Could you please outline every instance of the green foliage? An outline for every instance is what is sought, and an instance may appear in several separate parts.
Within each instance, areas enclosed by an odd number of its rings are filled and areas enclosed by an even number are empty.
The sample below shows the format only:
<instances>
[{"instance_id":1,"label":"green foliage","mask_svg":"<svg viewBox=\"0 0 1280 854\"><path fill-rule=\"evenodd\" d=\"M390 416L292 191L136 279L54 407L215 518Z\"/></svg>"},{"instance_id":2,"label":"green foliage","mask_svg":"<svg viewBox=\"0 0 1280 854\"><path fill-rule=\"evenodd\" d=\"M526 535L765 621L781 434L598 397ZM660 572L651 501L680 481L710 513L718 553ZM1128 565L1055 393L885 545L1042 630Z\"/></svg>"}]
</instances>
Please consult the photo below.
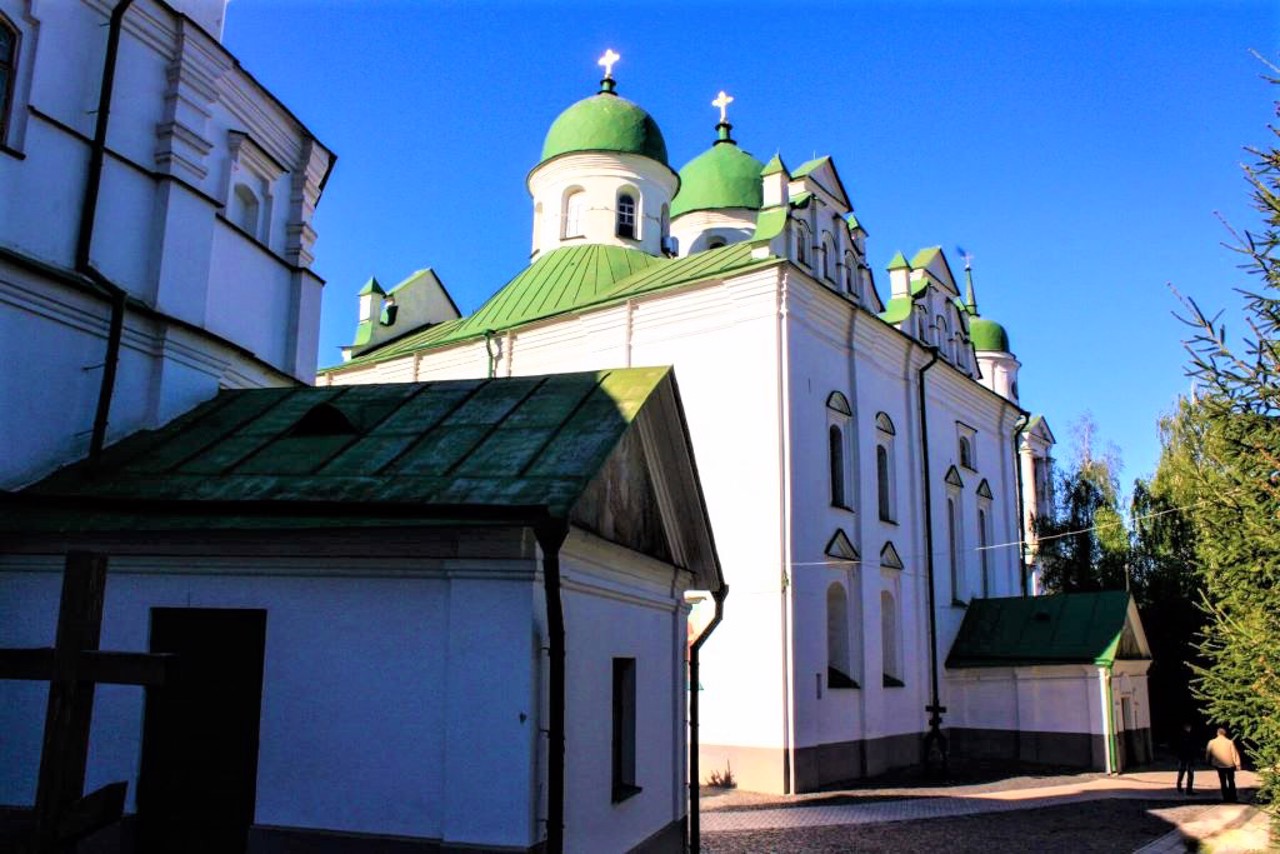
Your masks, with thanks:
<instances>
[{"instance_id":1,"label":"green foliage","mask_svg":"<svg viewBox=\"0 0 1280 854\"><path fill-rule=\"evenodd\" d=\"M1254 278L1255 287L1241 291L1248 332L1239 345L1232 343L1219 316L1206 316L1193 301L1183 299L1194 334L1188 345L1191 373L1199 385L1195 402L1188 404L1173 438L1186 458L1179 485L1191 505L1209 625L1200 647L1208 663L1197 672L1197 687L1213 719L1224 723L1244 739L1244 745L1263 778L1263 798L1275 803L1280 761L1280 549L1280 335L1280 149L1248 149L1257 162L1244 169L1254 205L1263 219L1259 231L1231 232L1244 269Z\"/></svg>"},{"instance_id":2,"label":"green foliage","mask_svg":"<svg viewBox=\"0 0 1280 854\"><path fill-rule=\"evenodd\" d=\"M1075 592L1125 588L1128 557L1128 537L1119 503L1119 487L1116 473L1120 466L1114 454L1095 456L1092 446L1093 423L1087 414L1075 428L1077 447L1076 462L1071 470L1055 472L1055 505L1053 518L1036 518L1037 556L1041 566L1042 583L1048 592Z\"/></svg>"}]
</instances>

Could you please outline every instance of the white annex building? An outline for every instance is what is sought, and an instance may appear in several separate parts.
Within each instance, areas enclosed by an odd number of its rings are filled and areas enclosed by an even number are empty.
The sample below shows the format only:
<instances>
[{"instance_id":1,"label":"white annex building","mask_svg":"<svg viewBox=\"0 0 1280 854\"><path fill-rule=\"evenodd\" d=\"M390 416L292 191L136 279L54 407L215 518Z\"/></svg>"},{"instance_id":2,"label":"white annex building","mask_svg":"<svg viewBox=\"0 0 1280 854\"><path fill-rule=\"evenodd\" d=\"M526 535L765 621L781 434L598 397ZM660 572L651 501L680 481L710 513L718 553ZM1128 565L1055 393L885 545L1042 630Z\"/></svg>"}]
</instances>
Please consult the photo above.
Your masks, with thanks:
<instances>
[{"instance_id":1,"label":"white annex building","mask_svg":"<svg viewBox=\"0 0 1280 854\"><path fill-rule=\"evenodd\" d=\"M372 280L360 293L357 334L341 365L320 372L318 383L335 385L521 375L611 367L674 365L678 377L720 555L730 589L722 626L705 645L701 680L701 775L729 772L745 788L792 793L942 756L947 744L1026 759L1050 758L1018 747L1075 733L1075 746L1052 759L1115 768L1095 747L1117 731L1148 728L1144 693L1112 718L1097 712L1107 701L1078 692L1077 703L1063 705L1035 671L1001 670L1002 691L1026 694L1011 714L985 715L971 703L978 677L945 669L944 662L972 600L1038 593L1033 548L1025 548L1032 516L1047 511L1052 432L1023 406L1016 359L1004 328L980 314L968 266L961 280L940 247L895 255L878 282L867 256L867 238L833 160L825 156L791 168L777 155L765 164L738 145L724 111L732 99L720 92L713 145L675 172L657 122L642 108L618 95L609 51L599 92L565 109L551 125L526 187L532 198L532 262L470 317L457 317L435 274L423 270L388 292ZM419 303L435 310L406 311L402 291ZM1018 667L1035 665L1035 650L1027 649ZM993 699L989 678L979 688Z\"/></svg>"}]
</instances>

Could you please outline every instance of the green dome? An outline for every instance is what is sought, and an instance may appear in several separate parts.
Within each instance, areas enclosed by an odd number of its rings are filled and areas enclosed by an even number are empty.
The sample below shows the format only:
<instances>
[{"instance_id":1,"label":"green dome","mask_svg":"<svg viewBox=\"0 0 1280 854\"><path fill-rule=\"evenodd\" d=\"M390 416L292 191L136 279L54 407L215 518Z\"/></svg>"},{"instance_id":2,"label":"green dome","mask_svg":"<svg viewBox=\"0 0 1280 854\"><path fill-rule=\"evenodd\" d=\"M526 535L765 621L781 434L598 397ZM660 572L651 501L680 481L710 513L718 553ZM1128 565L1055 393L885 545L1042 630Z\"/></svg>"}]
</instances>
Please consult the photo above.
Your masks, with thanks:
<instances>
[{"instance_id":1,"label":"green dome","mask_svg":"<svg viewBox=\"0 0 1280 854\"><path fill-rule=\"evenodd\" d=\"M731 140L723 139L685 165L679 172L680 188L671 205L670 213L672 217L691 211L733 208L761 209L763 202L763 192L761 174L765 164L743 151Z\"/></svg>"},{"instance_id":2,"label":"green dome","mask_svg":"<svg viewBox=\"0 0 1280 854\"><path fill-rule=\"evenodd\" d=\"M632 102L609 92L600 92L569 107L556 118L546 136L542 153L542 163L561 154L591 151L610 151L643 155L668 166L666 143L657 124L647 112Z\"/></svg>"},{"instance_id":3,"label":"green dome","mask_svg":"<svg viewBox=\"0 0 1280 854\"><path fill-rule=\"evenodd\" d=\"M993 351L1010 352L1008 335L1004 327L994 321L979 317L970 318L969 329L970 339L976 351Z\"/></svg>"}]
</instances>

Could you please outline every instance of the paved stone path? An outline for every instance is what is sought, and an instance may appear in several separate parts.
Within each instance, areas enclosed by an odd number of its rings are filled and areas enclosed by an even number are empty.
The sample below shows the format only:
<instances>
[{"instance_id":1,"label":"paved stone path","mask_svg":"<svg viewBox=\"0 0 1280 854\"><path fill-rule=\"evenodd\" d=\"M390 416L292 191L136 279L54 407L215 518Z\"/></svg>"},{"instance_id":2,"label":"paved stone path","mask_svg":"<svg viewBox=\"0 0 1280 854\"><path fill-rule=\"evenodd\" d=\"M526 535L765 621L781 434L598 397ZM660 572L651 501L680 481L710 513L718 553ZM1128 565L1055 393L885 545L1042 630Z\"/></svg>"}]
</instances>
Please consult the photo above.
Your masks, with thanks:
<instances>
[{"instance_id":1,"label":"paved stone path","mask_svg":"<svg viewBox=\"0 0 1280 854\"><path fill-rule=\"evenodd\" d=\"M958 786L955 795L937 795L936 790L925 796L832 805L763 806L749 809L704 809L701 820L704 833L766 830L908 821L1032 809L1107 798L1152 799L1178 799L1172 771L1146 771L1047 786L1010 789L1002 791L972 792ZM1199 799L1204 805L1177 829L1142 849L1143 854L1180 854L1185 851L1184 838L1208 839L1245 826L1252 829L1252 839L1256 840L1260 829L1265 846L1265 821L1258 821L1258 812L1244 804L1220 804L1215 790L1202 789L1196 799L1186 799L1192 805ZM1257 785L1252 772L1239 772L1238 783L1242 789ZM773 804L796 803L779 797ZM857 798L857 791L844 794Z\"/></svg>"}]
</instances>

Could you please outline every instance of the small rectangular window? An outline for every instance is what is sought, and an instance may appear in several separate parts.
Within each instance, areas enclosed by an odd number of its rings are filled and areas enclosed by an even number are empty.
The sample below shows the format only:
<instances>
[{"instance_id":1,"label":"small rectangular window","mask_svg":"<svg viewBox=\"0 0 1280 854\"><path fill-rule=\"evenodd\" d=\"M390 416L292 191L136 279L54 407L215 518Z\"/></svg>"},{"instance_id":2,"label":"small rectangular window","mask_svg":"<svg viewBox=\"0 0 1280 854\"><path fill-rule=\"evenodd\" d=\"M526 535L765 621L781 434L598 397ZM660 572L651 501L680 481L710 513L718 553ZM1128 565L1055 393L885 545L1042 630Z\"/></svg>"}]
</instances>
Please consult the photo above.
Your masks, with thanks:
<instances>
[{"instance_id":1,"label":"small rectangular window","mask_svg":"<svg viewBox=\"0 0 1280 854\"><path fill-rule=\"evenodd\" d=\"M619 803L639 793L642 789L636 783L636 658L613 658L612 708L612 803Z\"/></svg>"}]
</instances>

